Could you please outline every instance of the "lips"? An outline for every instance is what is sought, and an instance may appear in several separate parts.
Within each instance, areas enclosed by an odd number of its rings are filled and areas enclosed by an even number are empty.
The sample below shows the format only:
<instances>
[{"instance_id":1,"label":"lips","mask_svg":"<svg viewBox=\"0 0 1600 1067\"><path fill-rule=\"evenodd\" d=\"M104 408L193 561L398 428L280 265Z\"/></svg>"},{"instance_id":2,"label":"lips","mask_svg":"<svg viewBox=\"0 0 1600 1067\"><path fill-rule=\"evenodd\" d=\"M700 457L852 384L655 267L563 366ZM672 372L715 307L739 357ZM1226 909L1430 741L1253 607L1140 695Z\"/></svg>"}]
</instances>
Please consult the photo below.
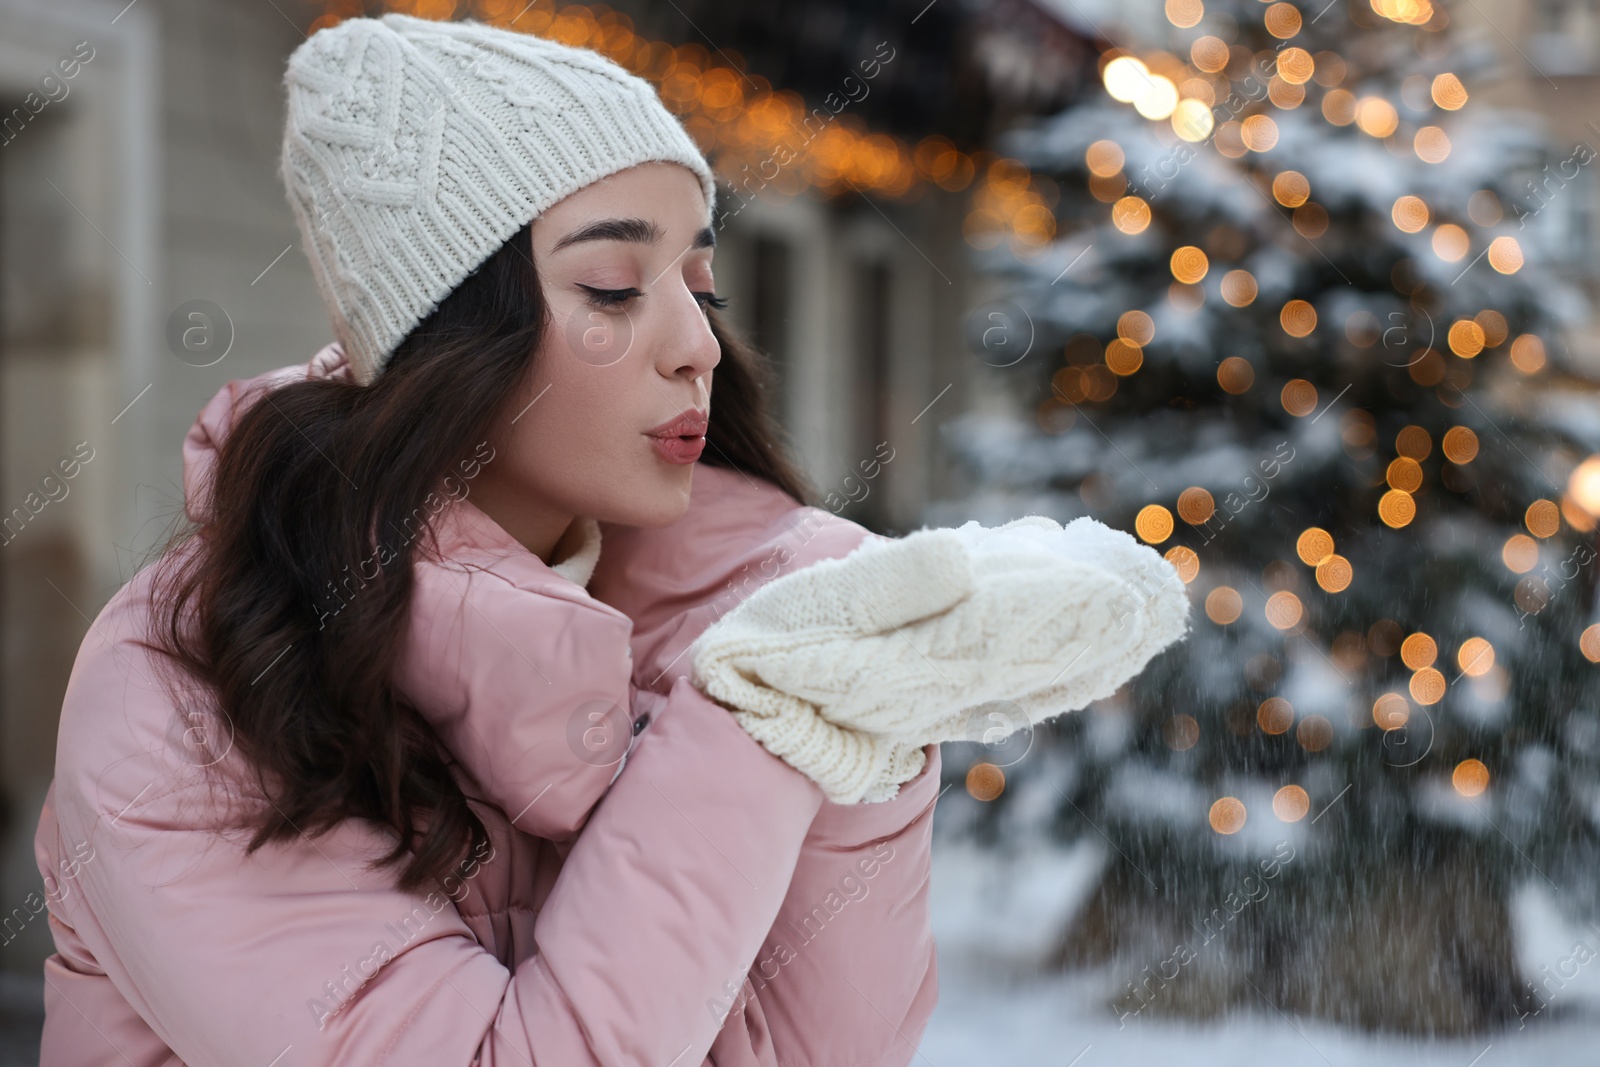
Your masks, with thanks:
<instances>
[{"instance_id":1,"label":"lips","mask_svg":"<svg viewBox=\"0 0 1600 1067\"><path fill-rule=\"evenodd\" d=\"M689 409L670 420L646 432L658 454L668 462L676 464L690 464L698 460L705 446L705 434L708 424L708 414L698 409Z\"/></svg>"}]
</instances>

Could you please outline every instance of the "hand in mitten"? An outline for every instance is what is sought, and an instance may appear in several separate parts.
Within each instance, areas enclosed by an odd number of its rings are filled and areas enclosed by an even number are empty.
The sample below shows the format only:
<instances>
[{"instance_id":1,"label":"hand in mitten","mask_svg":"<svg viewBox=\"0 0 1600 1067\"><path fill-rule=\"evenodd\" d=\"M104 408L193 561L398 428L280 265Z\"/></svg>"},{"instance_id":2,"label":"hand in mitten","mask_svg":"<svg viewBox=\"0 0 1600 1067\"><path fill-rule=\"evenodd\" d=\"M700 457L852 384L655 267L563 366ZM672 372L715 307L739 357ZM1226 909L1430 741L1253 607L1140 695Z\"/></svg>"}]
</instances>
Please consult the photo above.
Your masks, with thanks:
<instances>
[{"instance_id":1,"label":"hand in mitten","mask_svg":"<svg viewBox=\"0 0 1600 1067\"><path fill-rule=\"evenodd\" d=\"M726 706L756 741L815 781L830 800L841 803L890 799L900 784L916 776L926 761L921 744L830 721L819 715L816 703L760 676L754 661L781 661L791 651L810 657L819 646L849 645L866 635L889 632L939 613L969 597L974 589L964 550L949 530L931 531L895 541L873 537L844 558L824 560L768 583L700 635L690 649L696 685ZM805 577L821 570L836 575L820 582ZM784 676L807 667L785 663Z\"/></svg>"},{"instance_id":2,"label":"hand in mitten","mask_svg":"<svg viewBox=\"0 0 1600 1067\"><path fill-rule=\"evenodd\" d=\"M1077 562L1101 567L1117 575L1126 586L1124 594L1111 602L1112 628L1128 640L1109 640L1090 653L1089 647L1041 688L1006 699L1035 724L1111 695L1122 684L1139 673L1154 655L1186 634L1189 603L1183 583L1169 563L1128 534L1084 516L1061 527L1048 518L1034 516L1012 522L989 532L971 522L958 529L980 553L1002 533ZM986 742L999 740L996 723L1009 722L1014 728L1023 725L1020 716L1005 715L982 718ZM927 741L975 740L970 721L942 736L927 736Z\"/></svg>"},{"instance_id":3,"label":"hand in mitten","mask_svg":"<svg viewBox=\"0 0 1600 1067\"><path fill-rule=\"evenodd\" d=\"M696 680L707 693L733 708L743 727L770 750L812 776L832 799L856 799L883 787L883 739L912 747L963 736L967 709L995 701L1014 701L1042 718L1107 694L1180 631L1188 605L1172 568L1150 551L1076 524L1069 532L1048 519L1029 518L989 531L972 522L958 530L923 530L902 539L868 542L843 559L824 561L768 584L700 637L693 648ZM1124 581L1112 568L1141 567L1157 578L1154 598ZM1176 634L1170 621L1148 626L1151 606L1171 614L1173 592L1182 604Z\"/></svg>"}]
</instances>

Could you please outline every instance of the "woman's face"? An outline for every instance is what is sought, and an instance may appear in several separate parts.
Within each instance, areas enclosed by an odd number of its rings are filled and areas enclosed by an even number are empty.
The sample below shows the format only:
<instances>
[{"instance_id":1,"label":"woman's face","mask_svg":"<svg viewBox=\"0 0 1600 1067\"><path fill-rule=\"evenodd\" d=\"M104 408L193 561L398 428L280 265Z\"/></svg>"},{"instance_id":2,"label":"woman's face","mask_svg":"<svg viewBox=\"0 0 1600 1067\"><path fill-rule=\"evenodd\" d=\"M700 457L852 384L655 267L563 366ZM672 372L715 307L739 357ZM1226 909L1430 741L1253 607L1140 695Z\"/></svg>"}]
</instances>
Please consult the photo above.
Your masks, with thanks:
<instances>
[{"instance_id":1,"label":"woman's face","mask_svg":"<svg viewBox=\"0 0 1600 1067\"><path fill-rule=\"evenodd\" d=\"M544 212L532 225L532 252L549 310L549 323L525 394L510 404L493 441L498 455L484 468L474 492L480 506L535 553L558 537L574 516L640 526L663 525L681 516L688 504L693 464L704 448L712 375L721 353L707 321L707 307L714 298L712 230L708 227L706 203L698 178L684 166L660 162L638 165L585 187Z\"/></svg>"}]
</instances>

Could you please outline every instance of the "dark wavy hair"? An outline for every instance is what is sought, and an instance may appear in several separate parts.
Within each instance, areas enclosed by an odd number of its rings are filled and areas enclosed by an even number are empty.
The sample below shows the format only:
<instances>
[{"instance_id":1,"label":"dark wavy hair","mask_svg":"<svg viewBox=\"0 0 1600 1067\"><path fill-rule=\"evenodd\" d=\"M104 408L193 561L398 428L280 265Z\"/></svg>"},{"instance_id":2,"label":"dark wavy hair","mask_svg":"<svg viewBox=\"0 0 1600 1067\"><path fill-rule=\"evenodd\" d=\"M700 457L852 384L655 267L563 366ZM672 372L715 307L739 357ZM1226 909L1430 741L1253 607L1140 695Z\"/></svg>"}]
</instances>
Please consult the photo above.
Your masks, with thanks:
<instances>
[{"instance_id":1,"label":"dark wavy hair","mask_svg":"<svg viewBox=\"0 0 1600 1067\"><path fill-rule=\"evenodd\" d=\"M428 537L382 538L396 553L324 627L318 608L354 562L373 558L382 531L400 531L483 440L529 379L548 314L531 254L531 227L524 226L414 328L370 386L326 379L300 381L272 390L243 411L219 449L210 486L209 517L179 534L167 552L150 639L229 720L234 745L253 769L265 803L244 818L249 853L272 841L322 833L346 819L361 818L392 829L399 839L374 866L403 865L398 882L406 892L444 881L487 844L487 833L451 770L453 759L422 716L397 695L393 682L406 633L415 562ZM804 504L814 497L768 410L768 364L710 310L712 330L721 347L705 461L767 480Z\"/></svg>"}]
</instances>

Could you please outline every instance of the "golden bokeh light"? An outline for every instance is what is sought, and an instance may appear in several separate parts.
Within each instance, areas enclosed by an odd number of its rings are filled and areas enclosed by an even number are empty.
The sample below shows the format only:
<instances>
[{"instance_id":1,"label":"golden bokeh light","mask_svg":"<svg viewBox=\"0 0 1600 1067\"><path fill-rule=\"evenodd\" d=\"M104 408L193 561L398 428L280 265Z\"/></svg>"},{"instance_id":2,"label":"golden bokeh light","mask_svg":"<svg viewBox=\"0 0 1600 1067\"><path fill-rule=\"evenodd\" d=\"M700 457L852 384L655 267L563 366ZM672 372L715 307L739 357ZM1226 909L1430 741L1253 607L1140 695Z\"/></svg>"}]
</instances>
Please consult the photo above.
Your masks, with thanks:
<instances>
[{"instance_id":1,"label":"golden bokeh light","mask_svg":"<svg viewBox=\"0 0 1600 1067\"><path fill-rule=\"evenodd\" d=\"M1281 404L1286 412L1297 417L1304 417L1314 411L1318 400L1317 390L1310 381L1303 379L1292 379L1283 387L1280 397Z\"/></svg>"},{"instance_id":2,"label":"golden bokeh light","mask_svg":"<svg viewBox=\"0 0 1600 1067\"><path fill-rule=\"evenodd\" d=\"M1434 17L1434 11L1431 0L1371 0L1371 7L1376 13L1395 22L1422 27Z\"/></svg>"},{"instance_id":3,"label":"golden bokeh light","mask_svg":"<svg viewBox=\"0 0 1600 1067\"><path fill-rule=\"evenodd\" d=\"M1413 360L1407 369L1410 377L1420 385L1435 386L1445 378L1448 368L1441 354L1432 348L1425 348L1420 355Z\"/></svg>"},{"instance_id":4,"label":"golden bokeh light","mask_svg":"<svg viewBox=\"0 0 1600 1067\"><path fill-rule=\"evenodd\" d=\"M1467 759L1458 764L1452 774L1452 785L1459 794L1467 798L1479 796L1487 789L1490 779L1490 775L1486 765L1476 759Z\"/></svg>"},{"instance_id":5,"label":"golden bokeh light","mask_svg":"<svg viewBox=\"0 0 1600 1067\"><path fill-rule=\"evenodd\" d=\"M1289 83L1301 86L1311 78L1315 70L1315 62L1310 53L1300 47L1290 47L1279 52L1276 62L1277 75Z\"/></svg>"},{"instance_id":6,"label":"golden bokeh light","mask_svg":"<svg viewBox=\"0 0 1600 1067\"><path fill-rule=\"evenodd\" d=\"M1271 735L1280 735L1286 733L1294 723L1294 709L1288 701L1281 697L1274 696L1267 699L1258 706L1257 721L1261 731Z\"/></svg>"},{"instance_id":7,"label":"golden bokeh light","mask_svg":"<svg viewBox=\"0 0 1600 1067\"><path fill-rule=\"evenodd\" d=\"M1358 105L1356 97L1346 89L1334 88L1324 95L1322 105L1323 116L1331 124L1337 126L1346 126L1356 120Z\"/></svg>"},{"instance_id":8,"label":"golden bokeh light","mask_svg":"<svg viewBox=\"0 0 1600 1067\"><path fill-rule=\"evenodd\" d=\"M1316 70L1313 77L1320 86L1331 89L1341 84L1347 74L1347 65L1341 56L1334 52L1325 50L1315 53Z\"/></svg>"},{"instance_id":9,"label":"golden bokeh light","mask_svg":"<svg viewBox=\"0 0 1600 1067\"><path fill-rule=\"evenodd\" d=\"M1202 0L1166 0L1165 7L1166 18L1177 28L1190 28L1198 24L1204 15L1204 6Z\"/></svg>"},{"instance_id":10,"label":"golden bokeh light","mask_svg":"<svg viewBox=\"0 0 1600 1067\"><path fill-rule=\"evenodd\" d=\"M1158 504L1149 504L1139 511L1135 520L1135 530L1139 537L1149 544L1158 544L1166 540L1172 535L1174 528L1173 516L1168 509Z\"/></svg>"},{"instance_id":11,"label":"golden bokeh light","mask_svg":"<svg viewBox=\"0 0 1600 1067\"><path fill-rule=\"evenodd\" d=\"M1170 258L1170 270L1176 281L1186 284L1198 283L1206 274L1209 268L1209 261L1204 251L1195 245L1184 245L1175 250Z\"/></svg>"},{"instance_id":12,"label":"golden bokeh light","mask_svg":"<svg viewBox=\"0 0 1600 1067\"><path fill-rule=\"evenodd\" d=\"M1442 444L1444 455L1451 463L1464 464L1471 462L1479 452L1479 443L1476 433L1469 428L1462 426L1451 427L1444 436Z\"/></svg>"},{"instance_id":13,"label":"golden bokeh light","mask_svg":"<svg viewBox=\"0 0 1600 1067\"><path fill-rule=\"evenodd\" d=\"M1094 142L1086 149L1085 156L1086 168L1095 176L1109 178L1121 172L1125 162L1125 156L1121 147L1114 141L1102 139Z\"/></svg>"},{"instance_id":14,"label":"golden bokeh light","mask_svg":"<svg viewBox=\"0 0 1600 1067\"><path fill-rule=\"evenodd\" d=\"M1564 494L1561 501L1562 515L1567 524L1577 531L1586 533L1594 531L1596 527L1596 518L1575 503L1570 495Z\"/></svg>"},{"instance_id":15,"label":"golden bokeh light","mask_svg":"<svg viewBox=\"0 0 1600 1067\"><path fill-rule=\"evenodd\" d=\"M1323 235L1328 229L1329 217L1325 208L1314 202L1308 202L1293 210L1292 223L1297 233L1308 239L1314 239Z\"/></svg>"},{"instance_id":16,"label":"golden bokeh light","mask_svg":"<svg viewBox=\"0 0 1600 1067\"><path fill-rule=\"evenodd\" d=\"M1434 667L1426 667L1414 673L1409 684L1409 689L1413 699L1419 704L1426 706L1437 703L1444 695L1446 688L1446 681L1443 674Z\"/></svg>"},{"instance_id":17,"label":"golden bokeh light","mask_svg":"<svg viewBox=\"0 0 1600 1067\"><path fill-rule=\"evenodd\" d=\"M1435 231L1431 240L1432 249L1439 258L1448 262L1456 262L1463 258L1469 250L1470 244L1469 238L1464 228L1452 223L1441 224Z\"/></svg>"},{"instance_id":18,"label":"golden bokeh light","mask_svg":"<svg viewBox=\"0 0 1600 1067\"><path fill-rule=\"evenodd\" d=\"M1177 545L1168 549L1163 558L1173 565L1180 579L1186 584L1192 583L1198 575L1200 568L1200 563L1198 555L1194 550L1182 545Z\"/></svg>"},{"instance_id":19,"label":"golden bokeh light","mask_svg":"<svg viewBox=\"0 0 1600 1067\"><path fill-rule=\"evenodd\" d=\"M1374 723L1381 729L1386 731L1403 727L1410 719L1410 704L1402 694L1392 692L1381 694L1374 702L1372 712Z\"/></svg>"},{"instance_id":20,"label":"golden bokeh light","mask_svg":"<svg viewBox=\"0 0 1600 1067\"><path fill-rule=\"evenodd\" d=\"M1201 76L1187 78L1180 82L1178 86L1181 98L1180 106L1183 101L1192 100L1200 103L1208 107L1214 106L1217 101L1217 90L1211 79Z\"/></svg>"},{"instance_id":21,"label":"golden bokeh light","mask_svg":"<svg viewBox=\"0 0 1600 1067\"><path fill-rule=\"evenodd\" d=\"M1303 606L1298 596L1287 590L1280 590L1269 597L1265 606L1265 615L1269 623L1275 628L1281 630L1289 630L1298 625L1303 616Z\"/></svg>"},{"instance_id":22,"label":"golden bokeh light","mask_svg":"<svg viewBox=\"0 0 1600 1067\"><path fill-rule=\"evenodd\" d=\"M1225 392L1235 395L1246 393L1253 383L1254 373L1252 365L1242 357L1235 356L1224 359L1219 366L1217 375L1219 384Z\"/></svg>"},{"instance_id":23,"label":"golden bokeh light","mask_svg":"<svg viewBox=\"0 0 1600 1067\"><path fill-rule=\"evenodd\" d=\"M1436 105L1445 110L1458 110L1467 102L1468 94L1460 79L1455 74L1446 72L1438 75L1434 78L1431 88L1431 96Z\"/></svg>"},{"instance_id":24,"label":"golden bokeh light","mask_svg":"<svg viewBox=\"0 0 1600 1067\"><path fill-rule=\"evenodd\" d=\"M1301 720L1296 732L1297 741L1308 752L1319 752L1325 750L1331 742L1333 737L1332 721L1321 715L1311 715Z\"/></svg>"},{"instance_id":25,"label":"golden bokeh light","mask_svg":"<svg viewBox=\"0 0 1600 1067\"><path fill-rule=\"evenodd\" d=\"M1408 492L1392 488L1380 498L1378 509L1380 519L1391 528L1401 528L1409 524L1415 517L1416 509L1414 500Z\"/></svg>"},{"instance_id":26,"label":"golden bokeh light","mask_svg":"<svg viewBox=\"0 0 1600 1067\"><path fill-rule=\"evenodd\" d=\"M1240 137L1244 145L1251 151L1264 152L1271 150L1276 144L1279 136L1277 125L1274 120L1263 114L1249 116L1240 126Z\"/></svg>"},{"instance_id":27,"label":"golden bokeh light","mask_svg":"<svg viewBox=\"0 0 1600 1067\"><path fill-rule=\"evenodd\" d=\"M1273 805L1274 814L1282 821L1290 823L1300 821L1309 811L1310 803L1309 796L1303 788L1297 785L1287 785L1278 790L1274 796Z\"/></svg>"},{"instance_id":28,"label":"golden bokeh light","mask_svg":"<svg viewBox=\"0 0 1600 1067\"><path fill-rule=\"evenodd\" d=\"M1443 162L1450 154L1451 144L1447 134L1440 126L1426 126L1419 129L1414 137L1413 148L1418 158L1427 163L1434 164Z\"/></svg>"},{"instance_id":29,"label":"golden bokeh light","mask_svg":"<svg viewBox=\"0 0 1600 1067\"><path fill-rule=\"evenodd\" d=\"M1425 228L1430 219L1430 213L1426 203L1420 198L1413 195L1404 195L1396 199L1391 210L1391 218L1397 228L1408 233L1416 233Z\"/></svg>"},{"instance_id":30,"label":"golden bokeh light","mask_svg":"<svg viewBox=\"0 0 1600 1067\"><path fill-rule=\"evenodd\" d=\"M1224 275L1221 285L1221 294L1227 303L1236 307L1248 306L1257 296L1258 288L1254 276L1247 270L1235 269Z\"/></svg>"},{"instance_id":31,"label":"golden bokeh light","mask_svg":"<svg viewBox=\"0 0 1600 1067\"><path fill-rule=\"evenodd\" d=\"M1125 234L1134 235L1142 232L1149 226L1151 219L1151 211L1148 204L1138 196L1125 196L1115 202L1112 207L1112 220L1117 229Z\"/></svg>"},{"instance_id":32,"label":"golden bokeh light","mask_svg":"<svg viewBox=\"0 0 1600 1067\"><path fill-rule=\"evenodd\" d=\"M1600 516L1600 454L1587 458L1576 466L1569 478L1567 490L1568 497L1576 507L1592 516Z\"/></svg>"},{"instance_id":33,"label":"golden bokeh light","mask_svg":"<svg viewBox=\"0 0 1600 1067\"><path fill-rule=\"evenodd\" d=\"M1109 95L1115 100L1124 103L1131 103L1142 93L1146 91L1151 81L1150 71L1142 61L1130 55L1123 55L1110 60L1102 74L1103 82Z\"/></svg>"},{"instance_id":34,"label":"golden bokeh light","mask_svg":"<svg viewBox=\"0 0 1600 1067\"><path fill-rule=\"evenodd\" d=\"M1207 595L1205 607L1208 618L1219 625L1227 625L1237 621L1242 612L1242 598L1236 590L1227 586L1218 586Z\"/></svg>"},{"instance_id":35,"label":"golden bokeh light","mask_svg":"<svg viewBox=\"0 0 1600 1067\"><path fill-rule=\"evenodd\" d=\"M1427 458L1432 448L1431 436L1425 428L1415 424L1408 424L1396 434L1396 450L1399 455L1420 461Z\"/></svg>"},{"instance_id":36,"label":"golden bokeh light","mask_svg":"<svg viewBox=\"0 0 1600 1067\"><path fill-rule=\"evenodd\" d=\"M1519 533L1510 536L1503 545L1501 554L1504 565L1514 573L1523 574L1533 569L1539 559L1539 550L1537 542L1532 538L1524 534Z\"/></svg>"},{"instance_id":37,"label":"golden bokeh light","mask_svg":"<svg viewBox=\"0 0 1600 1067\"><path fill-rule=\"evenodd\" d=\"M1393 134L1398 126L1398 113L1394 106L1386 99L1376 96L1369 96L1357 101L1355 121L1362 132L1376 138L1385 138Z\"/></svg>"},{"instance_id":38,"label":"golden bokeh light","mask_svg":"<svg viewBox=\"0 0 1600 1067\"><path fill-rule=\"evenodd\" d=\"M1494 239L1490 244L1487 257L1492 268L1503 274L1514 274L1524 265L1524 256L1520 246L1513 236L1503 235Z\"/></svg>"},{"instance_id":39,"label":"golden bokeh light","mask_svg":"<svg viewBox=\"0 0 1600 1067\"><path fill-rule=\"evenodd\" d=\"M1522 334L1513 340L1510 351L1510 359L1515 368L1525 374L1533 374L1543 368L1546 362L1545 348L1541 339L1534 334Z\"/></svg>"},{"instance_id":40,"label":"golden bokeh light","mask_svg":"<svg viewBox=\"0 0 1600 1067\"><path fill-rule=\"evenodd\" d=\"M1120 376L1129 376L1138 371L1143 363L1142 348L1118 337L1107 344L1104 354L1105 365L1114 374Z\"/></svg>"},{"instance_id":41,"label":"golden bokeh light","mask_svg":"<svg viewBox=\"0 0 1600 1067\"><path fill-rule=\"evenodd\" d=\"M1494 666L1495 654L1492 644L1484 638L1475 636L1464 640L1457 650L1457 664L1467 677L1481 677Z\"/></svg>"},{"instance_id":42,"label":"golden bokeh light","mask_svg":"<svg viewBox=\"0 0 1600 1067\"><path fill-rule=\"evenodd\" d=\"M1300 30L1302 21L1299 10L1292 4L1280 1L1269 6L1263 16L1263 22L1268 32L1279 39L1285 39L1295 36Z\"/></svg>"},{"instance_id":43,"label":"golden bokeh light","mask_svg":"<svg viewBox=\"0 0 1600 1067\"><path fill-rule=\"evenodd\" d=\"M1600 622L1589 626L1581 634L1579 640L1580 651L1591 662L1600 663Z\"/></svg>"},{"instance_id":44,"label":"golden bokeh light","mask_svg":"<svg viewBox=\"0 0 1600 1067\"><path fill-rule=\"evenodd\" d=\"M974 763L967 773L965 783L968 793L977 800L987 802L997 799L1005 789L1005 775L1003 769L994 764L986 762Z\"/></svg>"},{"instance_id":45,"label":"golden bokeh light","mask_svg":"<svg viewBox=\"0 0 1600 1067\"><path fill-rule=\"evenodd\" d=\"M1173 112L1180 101L1175 84L1169 79L1161 75L1152 75L1148 86L1133 102L1136 111L1143 117L1153 120L1167 119Z\"/></svg>"},{"instance_id":46,"label":"golden bokeh light","mask_svg":"<svg viewBox=\"0 0 1600 1067\"><path fill-rule=\"evenodd\" d=\"M1431 666L1437 659L1437 644L1427 633L1417 632L1406 637L1400 647L1400 655L1406 666L1414 671Z\"/></svg>"},{"instance_id":47,"label":"golden bokeh light","mask_svg":"<svg viewBox=\"0 0 1600 1067\"><path fill-rule=\"evenodd\" d=\"M1205 100L1197 98L1187 98L1179 101L1170 118L1171 127L1183 140L1193 143L1204 142L1214 131L1214 118L1211 104Z\"/></svg>"},{"instance_id":48,"label":"golden bokeh light","mask_svg":"<svg viewBox=\"0 0 1600 1067\"><path fill-rule=\"evenodd\" d=\"M1226 67L1229 60L1228 44L1217 37L1208 35L1198 38L1190 47L1191 60L1196 68L1206 73L1219 73Z\"/></svg>"},{"instance_id":49,"label":"golden bokeh light","mask_svg":"<svg viewBox=\"0 0 1600 1067\"><path fill-rule=\"evenodd\" d=\"M1553 501L1546 499L1540 499L1535 501L1526 509L1524 519L1528 532L1541 539L1552 537L1559 531L1561 518L1559 506Z\"/></svg>"},{"instance_id":50,"label":"golden bokeh light","mask_svg":"<svg viewBox=\"0 0 1600 1067\"><path fill-rule=\"evenodd\" d=\"M1186 751L1194 747L1198 740L1200 731L1198 721L1185 713L1170 716L1163 725L1163 740L1173 751Z\"/></svg>"},{"instance_id":51,"label":"golden bokeh light","mask_svg":"<svg viewBox=\"0 0 1600 1067\"><path fill-rule=\"evenodd\" d=\"M1214 498L1205 488L1192 486L1182 491L1177 500L1177 511L1180 518L1188 524L1199 525L1209 520L1215 512Z\"/></svg>"},{"instance_id":52,"label":"golden bokeh light","mask_svg":"<svg viewBox=\"0 0 1600 1067\"><path fill-rule=\"evenodd\" d=\"M1094 198L1104 203L1113 203L1127 193L1128 179L1119 171L1109 176L1091 175L1088 181L1089 191Z\"/></svg>"},{"instance_id":53,"label":"golden bokeh light","mask_svg":"<svg viewBox=\"0 0 1600 1067\"><path fill-rule=\"evenodd\" d=\"M1496 347L1504 342L1508 334L1508 324L1504 315L1497 311L1490 309L1485 309L1474 316L1474 320L1483 330L1485 347Z\"/></svg>"},{"instance_id":54,"label":"golden bokeh light","mask_svg":"<svg viewBox=\"0 0 1600 1067\"><path fill-rule=\"evenodd\" d=\"M1221 834L1234 834L1245 826L1247 816L1245 805L1235 797L1223 797L1213 804L1209 813L1209 822L1214 831Z\"/></svg>"},{"instance_id":55,"label":"golden bokeh light","mask_svg":"<svg viewBox=\"0 0 1600 1067\"><path fill-rule=\"evenodd\" d=\"M1461 357L1470 359L1476 357L1484 347L1484 333L1482 327L1472 319L1460 319L1452 324L1447 335L1448 344L1452 352Z\"/></svg>"},{"instance_id":56,"label":"golden bokeh light","mask_svg":"<svg viewBox=\"0 0 1600 1067\"><path fill-rule=\"evenodd\" d=\"M1273 197L1283 206L1293 208L1304 204L1310 196L1310 185L1308 180L1301 172L1288 170L1279 173L1274 179L1272 185Z\"/></svg>"},{"instance_id":57,"label":"golden bokeh light","mask_svg":"<svg viewBox=\"0 0 1600 1067\"><path fill-rule=\"evenodd\" d=\"M1414 494L1420 488L1423 480L1422 468L1417 461L1402 455L1391 462L1386 471L1386 483L1394 489Z\"/></svg>"},{"instance_id":58,"label":"golden bokeh light","mask_svg":"<svg viewBox=\"0 0 1600 1067\"><path fill-rule=\"evenodd\" d=\"M1314 331L1318 318L1315 308L1307 301L1300 299L1292 299L1284 304L1280 312L1280 324L1286 333L1293 337L1304 338Z\"/></svg>"},{"instance_id":59,"label":"golden bokeh light","mask_svg":"<svg viewBox=\"0 0 1600 1067\"><path fill-rule=\"evenodd\" d=\"M1353 579L1353 566L1345 557L1336 553L1330 555L1316 565L1315 576L1318 584L1325 592L1336 593L1344 591L1350 584Z\"/></svg>"},{"instance_id":60,"label":"golden bokeh light","mask_svg":"<svg viewBox=\"0 0 1600 1067\"><path fill-rule=\"evenodd\" d=\"M1300 534L1296 543L1296 552L1302 562L1310 566L1316 566L1335 552L1335 542L1331 534L1319 527L1309 527Z\"/></svg>"},{"instance_id":61,"label":"golden bokeh light","mask_svg":"<svg viewBox=\"0 0 1600 1067\"><path fill-rule=\"evenodd\" d=\"M1154 338L1154 321L1146 312L1139 310L1129 310L1120 316L1117 323L1117 333L1119 338L1138 346L1148 345Z\"/></svg>"},{"instance_id":62,"label":"golden bokeh light","mask_svg":"<svg viewBox=\"0 0 1600 1067\"><path fill-rule=\"evenodd\" d=\"M1268 98L1277 107L1284 110L1292 110L1304 102L1305 90L1302 85L1286 81L1280 76L1274 75L1268 82Z\"/></svg>"}]
</instances>

